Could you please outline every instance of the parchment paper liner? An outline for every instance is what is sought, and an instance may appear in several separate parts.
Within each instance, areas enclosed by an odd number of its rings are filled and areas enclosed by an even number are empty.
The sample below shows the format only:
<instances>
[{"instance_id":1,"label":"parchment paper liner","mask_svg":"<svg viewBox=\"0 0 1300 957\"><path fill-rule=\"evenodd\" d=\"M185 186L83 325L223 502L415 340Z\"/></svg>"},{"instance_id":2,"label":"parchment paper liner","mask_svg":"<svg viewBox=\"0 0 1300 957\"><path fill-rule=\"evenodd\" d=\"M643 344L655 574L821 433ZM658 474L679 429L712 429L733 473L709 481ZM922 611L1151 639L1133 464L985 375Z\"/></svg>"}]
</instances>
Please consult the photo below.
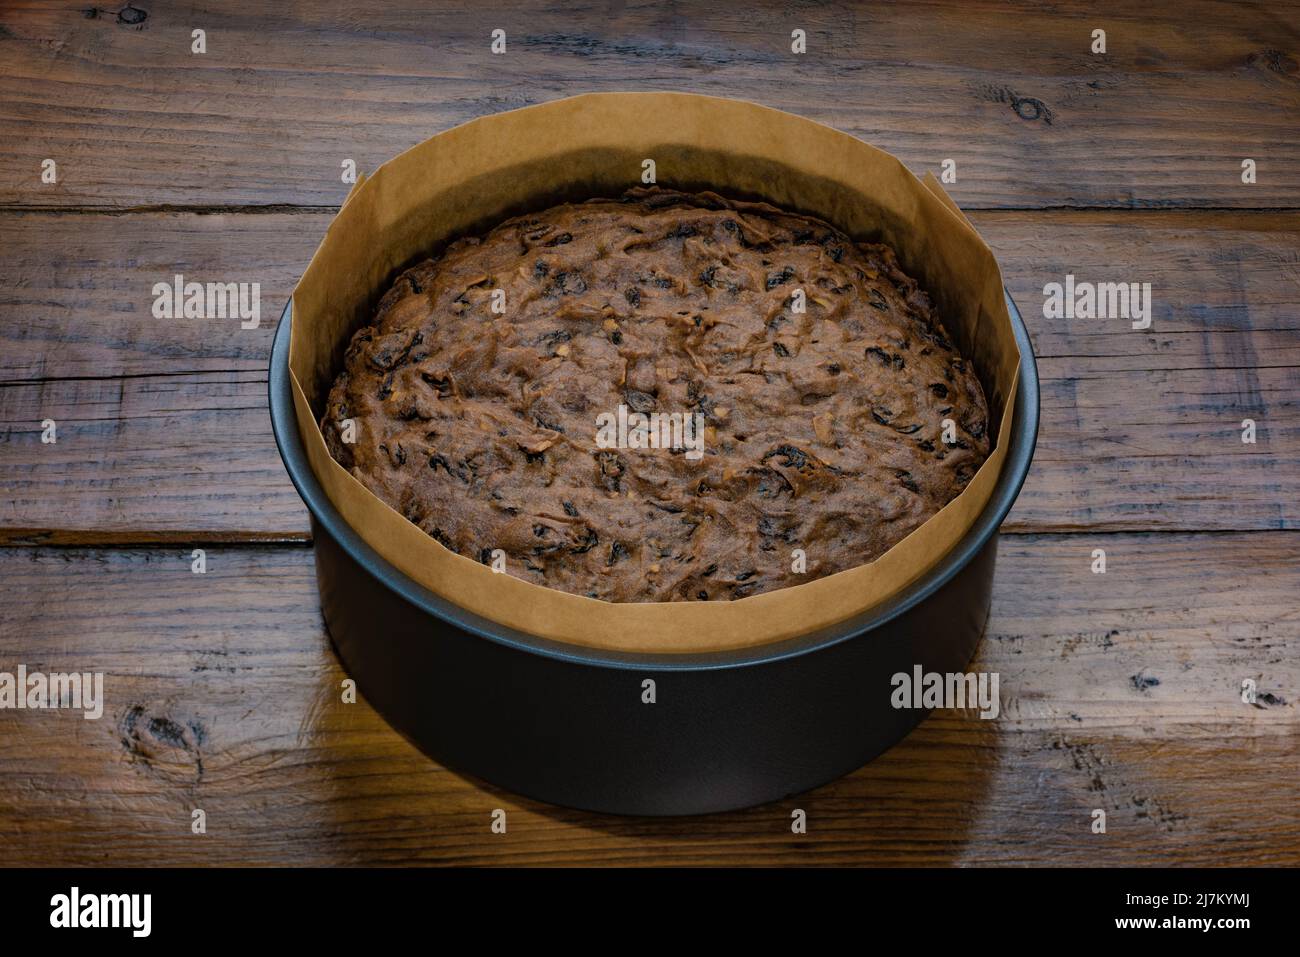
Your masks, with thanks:
<instances>
[{"instance_id":1,"label":"parchment paper liner","mask_svg":"<svg viewBox=\"0 0 1300 957\"><path fill-rule=\"evenodd\" d=\"M358 181L294 291L290 363L298 425L315 475L342 517L386 560L434 593L480 616L538 636L583 646L636 652L683 653L745 648L803 634L861 613L910 583L952 548L986 505L1004 462L1020 360L994 255L930 175L923 185L894 157L819 123L741 101L677 93L604 93L584 95L474 120L413 147ZM368 321L380 296L397 273L460 235L484 231L508 216L570 200L616 195L641 182L642 160L655 159L659 185L755 198L823 218L861 241L881 240L895 247L903 266L931 295L948 330L981 377L997 429L995 449L962 494L875 562L803 584L732 601L615 604L557 591L512 577L449 551L380 500L330 457L316 422L351 333Z\"/></svg>"}]
</instances>

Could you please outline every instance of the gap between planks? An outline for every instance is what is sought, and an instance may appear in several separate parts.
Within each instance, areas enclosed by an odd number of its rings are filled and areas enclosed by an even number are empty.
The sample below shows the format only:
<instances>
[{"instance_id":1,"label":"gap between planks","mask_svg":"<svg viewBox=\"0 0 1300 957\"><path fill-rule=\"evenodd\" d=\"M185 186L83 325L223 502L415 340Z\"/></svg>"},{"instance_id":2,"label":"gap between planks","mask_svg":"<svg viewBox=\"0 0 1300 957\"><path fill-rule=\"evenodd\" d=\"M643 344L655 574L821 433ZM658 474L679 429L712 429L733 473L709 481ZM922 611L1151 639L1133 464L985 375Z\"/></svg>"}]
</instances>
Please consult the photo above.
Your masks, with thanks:
<instances>
[{"instance_id":1,"label":"gap between planks","mask_svg":"<svg viewBox=\"0 0 1300 957\"><path fill-rule=\"evenodd\" d=\"M315 215L338 212L342 205L278 204L153 204L122 206L27 204L0 204L0 215L43 214L117 216L183 213L197 215L243 215L290 214ZM1186 214L1202 213L1255 214L1286 214L1300 211L1300 205L1229 206L1215 205L1140 203L1114 203L1116 204L988 205L973 204L961 207L964 212L991 213L1065 214L1088 213Z\"/></svg>"},{"instance_id":2,"label":"gap between planks","mask_svg":"<svg viewBox=\"0 0 1300 957\"><path fill-rule=\"evenodd\" d=\"M103 550L225 548L254 549L298 549L313 547L313 537L307 533L236 531L218 533L180 530L89 530L34 528L0 528L0 550L43 549L73 550L82 549L99 549ZM1100 523L1096 525L1028 526L1001 527L998 532L999 536L1023 539L1075 539L1087 535L1130 538L1184 536L1197 538L1252 535L1300 534L1300 528L1230 528L1196 529L1167 527L1138 530L1119 524Z\"/></svg>"}]
</instances>

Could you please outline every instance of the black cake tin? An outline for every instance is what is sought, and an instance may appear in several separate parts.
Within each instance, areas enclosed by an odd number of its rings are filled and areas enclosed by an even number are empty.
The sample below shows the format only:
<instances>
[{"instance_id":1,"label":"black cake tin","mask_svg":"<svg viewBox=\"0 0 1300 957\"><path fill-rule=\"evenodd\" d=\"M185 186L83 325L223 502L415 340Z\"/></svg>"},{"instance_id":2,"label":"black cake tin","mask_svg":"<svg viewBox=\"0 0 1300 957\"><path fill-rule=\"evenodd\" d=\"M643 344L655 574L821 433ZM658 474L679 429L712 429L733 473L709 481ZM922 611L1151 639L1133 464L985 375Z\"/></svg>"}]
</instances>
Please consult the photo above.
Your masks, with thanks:
<instances>
[{"instance_id":1,"label":"black cake tin","mask_svg":"<svg viewBox=\"0 0 1300 957\"><path fill-rule=\"evenodd\" d=\"M274 337L269 374L270 411L275 438L289 475L310 512L322 613L334 647L364 697L416 746L443 765L537 800L586 810L629 815L681 815L723 811L774 801L813 788L858 768L903 738L927 713L891 706L892 676L897 673L963 671L971 660L988 619L999 526L1013 504L1030 467L1040 415L1037 371L1026 327L1009 295L1006 300L1022 358L1010 442L1002 474L983 512L959 543L907 589L857 617L794 639L738 651L686 655L618 653L565 644L503 627L452 604L412 581L372 550L333 507L311 470L300 438L291 395L288 356L292 304L286 307ZM654 681L654 702L646 704L645 681Z\"/></svg>"}]
</instances>

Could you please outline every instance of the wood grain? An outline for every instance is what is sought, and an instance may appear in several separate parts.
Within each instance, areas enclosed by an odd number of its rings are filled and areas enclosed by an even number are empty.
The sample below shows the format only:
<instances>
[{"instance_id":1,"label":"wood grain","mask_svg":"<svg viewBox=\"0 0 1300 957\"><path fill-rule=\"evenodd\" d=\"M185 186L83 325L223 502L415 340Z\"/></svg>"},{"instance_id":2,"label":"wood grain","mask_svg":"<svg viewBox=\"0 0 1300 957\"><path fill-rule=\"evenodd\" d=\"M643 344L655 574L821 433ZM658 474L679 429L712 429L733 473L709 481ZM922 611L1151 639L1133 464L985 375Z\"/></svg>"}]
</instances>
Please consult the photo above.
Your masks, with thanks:
<instances>
[{"instance_id":1,"label":"wood grain","mask_svg":"<svg viewBox=\"0 0 1300 957\"><path fill-rule=\"evenodd\" d=\"M338 204L346 193L339 164L349 157L365 171L435 132L484 114L590 91L682 90L750 99L818 119L890 151L919 173L956 159L955 198L965 207L1114 206L1291 207L1300 181L1293 131L1300 106L1300 33L1286 8L1193 0L1175 5L1098 3L1084 15L1029 2L788 5L775 0L747 3L518 3L490 10L467 2L389 3L362 8L341 0L291 5L232 0L212 9L141 2L127 9L28 0L0 13L6 95L0 103L0 203L27 206ZM59 183L43 186L38 175L45 157L58 162ZM490 32L499 27L507 32L507 53L490 54ZM1242 159L1257 160L1258 183L1241 184ZM807 31L808 53L790 53L792 29ZM1107 54L1091 54L1091 32L1107 30ZM194 28L206 29L207 53L190 52Z\"/></svg>"},{"instance_id":2,"label":"wood grain","mask_svg":"<svg viewBox=\"0 0 1300 957\"><path fill-rule=\"evenodd\" d=\"M265 372L275 325L298 280L325 233L332 214L204 214L181 212L130 215L0 212L0 383L55 379L120 377L199 372ZM158 319L152 315L154 283L172 283L178 273L187 281L259 283L261 314L258 329L243 329L238 319Z\"/></svg>"},{"instance_id":3,"label":"wood grain","mask_svg":"<svg viewBox=\"0 0 1300 957\"><path fill-rule=\"evenodd\" d=\"M276 319L330 223L333 213L89 213L0 211L0 382L221 371L265 371ZM997 256L1007 285L1030 326L1039 362L1064 361L1078 374L1205 368L1243 376L1256 366L1288 367L1300 364L1300 213L1181 212L974 211L970 216ZM1135 333L1124 320L1042 319L1043 285L1071 273L1081 280L1152 283L1153 328ZM230 319L157 319L151 314L154 282L171 282L178 272L188 280L260 283L262 312L260 328L246 330ZM1237 391L1250 392L1251 382L1243 378Z\"/></svg>"},{"instance_id":4,"label":"wood grain","mask_svg":"<svg viewBox=\"0 0 1300 957\"><path fill-rule=\"evenodd\" d=\"M0 846L5 863L376 864L439 863L910 864L1300 864L1300 826L1292 795L1300 732L1296 706L1300 661L1294 597L1300 587L1300 537L1283 532L1221 535L1010 536L1002 538L992 619L973 668L999 672L1002 715L988 722L969 712L935 713L903 742L866 768L816 791L751 811L683 820L607 818L544 806L451 773L421 755L363 703L340 703L341 671L322 632L308 548L209 549L206 575L191 574L187 549L0 549L0 571L13 598L0 607L0 669L105 671L107 708L98 722L72 712L0 711ZM1089 547L1106 546L1111 570L1091 575ZM506 836L489 834L489 814L499 806L509 813ZM808 811L808 835L790 835L790 811ZM208 834L189 834L193 808L207 811ZM1090 833L1093 808L1107 811L1107 834ZM1240 701L1244 678L1258 682L1256 706Z\"/></svg>"},{"instance_id":5,"label":"wood grain","mask_svg":"<svg viewBox=\"0 0 1300 957\"><path fill-rule=\"evenodd\" d=\"M0 387L0 408L4 408L0 468L5 494L0 501L0 542L76 542L304 539L308 531L307 514L279 459L269 418L265 375L252 372L208 372L185 375L58 380ZM56 443L43 444L41 423L50 418L57 424Z\"/></svg>"},{"instance_id":6,"label":"wood grain","mask_svg":"<svg viewBox=\"0 0 1300 957\"><path fill-rule=\"evenodd\" d=\"M306 536L307 516L280 465L265 409L265 368L275 319L328 222L328 215L66 214L0 213L0 343L0 475L10 493L0 504L0 540L62 542L229 540ZM1300 214L1188 212L1151 213L981 212L973 219L995 250L1033 336L1043 383L1042 426L1034 468L1007 526L1011 531L1300 528L1300 262ZM152 286L177 271L192 279L261 282L263 314L259 329L243 330L236 320L158 320L151 315ZM1124 319L1043 319L1042 286L1071 272L1082 279L1152 283L1153 328L1135 332ZM42 445L40 423L50 417L60 424L59 443ZM1257 444L1241 443L1241 421L1257 421Z\"/></svg>"}]
</instances>

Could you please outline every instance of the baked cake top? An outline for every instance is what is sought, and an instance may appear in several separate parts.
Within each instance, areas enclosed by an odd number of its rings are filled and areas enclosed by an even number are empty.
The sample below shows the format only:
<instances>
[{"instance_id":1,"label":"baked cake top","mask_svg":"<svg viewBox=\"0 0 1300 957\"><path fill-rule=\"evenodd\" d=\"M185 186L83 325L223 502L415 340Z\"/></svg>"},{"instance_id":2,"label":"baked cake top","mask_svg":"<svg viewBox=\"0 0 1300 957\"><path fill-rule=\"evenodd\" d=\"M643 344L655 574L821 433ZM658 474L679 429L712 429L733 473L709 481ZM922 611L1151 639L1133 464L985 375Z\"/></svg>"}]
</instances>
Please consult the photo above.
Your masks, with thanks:
<instances>
[{"instance_id":1,"label":"baked cake top","mask_svg":"<svg viewBox=\"0 0 1300 957\"><path fill-rule=\"evenodd\" d=\"M354 335L321 423L331 454L376 495L451 550L486 563L504 557L506 572L541 585L612 601L731 599L800 583L873 561L963 490L989 452L989 416L979 381L952 344L926 296L885 245L855 243L825 222L758 204L659 189L636 189L621 199L568 204L506 221L482 237L465 238L399 276L380 303L373 322Z\"/></svg>"}]
</instances>

